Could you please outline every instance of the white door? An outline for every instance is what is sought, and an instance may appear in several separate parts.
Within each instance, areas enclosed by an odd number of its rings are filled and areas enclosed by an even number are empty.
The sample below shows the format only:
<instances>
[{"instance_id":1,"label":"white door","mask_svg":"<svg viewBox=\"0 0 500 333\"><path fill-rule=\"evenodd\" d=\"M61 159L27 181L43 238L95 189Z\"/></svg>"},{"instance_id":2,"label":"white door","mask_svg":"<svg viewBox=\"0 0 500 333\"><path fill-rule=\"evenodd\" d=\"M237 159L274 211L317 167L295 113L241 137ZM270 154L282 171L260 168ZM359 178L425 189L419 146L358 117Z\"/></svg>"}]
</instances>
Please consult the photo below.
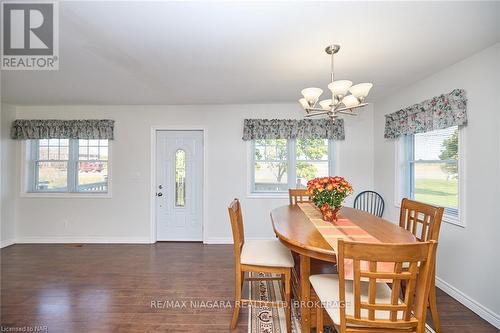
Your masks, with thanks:
<instances>
[{"instance_id":1,"label":"white door","mask_svg":"<svg viewBox=\"0 0 500 333\"><path fill-rule=\"evenodd\" d=\"M156 219L157 241L202 241L202 231L203 187L203 131L187 130L179 131L156 131L156 162Z\"/></svg>"}]
</instances>

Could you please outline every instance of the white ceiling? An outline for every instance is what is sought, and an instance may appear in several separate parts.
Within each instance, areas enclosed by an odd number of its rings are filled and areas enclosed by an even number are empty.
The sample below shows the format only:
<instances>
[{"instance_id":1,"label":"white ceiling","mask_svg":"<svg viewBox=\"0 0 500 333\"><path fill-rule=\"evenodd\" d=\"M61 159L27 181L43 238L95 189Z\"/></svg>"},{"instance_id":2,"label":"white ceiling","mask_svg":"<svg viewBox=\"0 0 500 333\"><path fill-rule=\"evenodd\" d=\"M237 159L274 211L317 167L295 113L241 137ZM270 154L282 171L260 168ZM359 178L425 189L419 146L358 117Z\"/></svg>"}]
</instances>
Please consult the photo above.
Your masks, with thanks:
<instances>
[{"instance_id":1,"label":"white ceiling","mask_svg":"<svg viewBox=\"0 0 500 333\"><path fill-rule=\"evenodd\" d=\"M337 78L374 82L371 99L386 95L500 41L500 2L214 2L64 2L60 4L60 71L2 71L2 100L14 104L205 104L293 102L299 98L301 88L317 85L325 90L329 80L329 59L323 48L333 41L343 46L336 60Z\"/></svg>"}]
</instances>

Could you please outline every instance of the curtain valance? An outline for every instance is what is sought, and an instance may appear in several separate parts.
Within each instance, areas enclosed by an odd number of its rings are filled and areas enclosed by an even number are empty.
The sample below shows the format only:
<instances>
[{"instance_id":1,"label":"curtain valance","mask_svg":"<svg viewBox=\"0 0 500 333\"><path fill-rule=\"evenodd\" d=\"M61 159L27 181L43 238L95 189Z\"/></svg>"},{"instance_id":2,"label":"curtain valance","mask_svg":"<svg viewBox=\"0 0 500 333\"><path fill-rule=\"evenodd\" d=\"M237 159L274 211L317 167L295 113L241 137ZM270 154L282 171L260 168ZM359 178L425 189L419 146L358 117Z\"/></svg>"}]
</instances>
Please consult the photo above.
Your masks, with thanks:
<instances>
[{"instance_id":1,"label":"curtain valance","mask_svg":"<svg viewBox=\"0 0 500 333\"><path fill-rule=\"evenodd\" d=\"M52 119L44 120L26 120L22 119L13 121L11 129L11 138L23 140L36 139L107 139L112 140L114 137L114 120L102 119L104 120L56 120Z\"/></svg>"},{"instance_id":2,"label":"curtain valance","mask_svg":"<svg viewBox=\"0 0 500 333\"><path fill-rule=\"evenodd\" d=\"M334 121L330 119L302 119L298 120L288 119L244 119L243 140L268 139L325 139L344 140L345 136L343 119L337 119Z\"/></svg>"},{"instance_id":3,"label":"curtain valance","mask_svg":"<svg viewBox=\"0 0 500 333\"><path fill-rule=\"evenodd\" d=\"M426 132L434 130L447 128L453 126L462 125L466 125L467 121L467 114L466 112L467 102L465 90L461 89L456 89L449 93L440 95L425 101L405 108L385 116L385 138L396 138L402 135L406 135Z\"/></svg>"}]
</instances>

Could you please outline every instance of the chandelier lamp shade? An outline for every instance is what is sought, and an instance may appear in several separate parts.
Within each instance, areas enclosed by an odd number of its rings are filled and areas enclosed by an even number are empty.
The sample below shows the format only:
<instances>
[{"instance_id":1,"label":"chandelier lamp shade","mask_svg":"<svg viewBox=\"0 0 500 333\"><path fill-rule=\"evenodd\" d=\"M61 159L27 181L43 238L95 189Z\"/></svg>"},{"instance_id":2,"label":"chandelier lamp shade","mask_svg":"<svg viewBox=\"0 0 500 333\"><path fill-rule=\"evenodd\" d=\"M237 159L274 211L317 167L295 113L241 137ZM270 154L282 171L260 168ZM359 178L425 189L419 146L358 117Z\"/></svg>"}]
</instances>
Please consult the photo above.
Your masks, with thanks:
<instances>
[{"instance_id":1,"label":"chandelier lamp shade","mask_svg":"<svg viewBox=\"0 0 500 333\"><path fill-rule=\"evenodd\" d=\"M335 80L334 65L334 56L340 49L340 45L329 45L325 50L331 57L331 68L330 77L331 81L328 87L331 93L331 99L319 100L324 90L314 87L306 88L301 91L303 98L299 99L299 102L306 113L304 117L326 116L332 119L337 118L339 114L358 115L354 110L368 105L365 101L373 85L372 83L361 83L354 85L352 81L346 80Z\"/></svg>"}]
</instances>

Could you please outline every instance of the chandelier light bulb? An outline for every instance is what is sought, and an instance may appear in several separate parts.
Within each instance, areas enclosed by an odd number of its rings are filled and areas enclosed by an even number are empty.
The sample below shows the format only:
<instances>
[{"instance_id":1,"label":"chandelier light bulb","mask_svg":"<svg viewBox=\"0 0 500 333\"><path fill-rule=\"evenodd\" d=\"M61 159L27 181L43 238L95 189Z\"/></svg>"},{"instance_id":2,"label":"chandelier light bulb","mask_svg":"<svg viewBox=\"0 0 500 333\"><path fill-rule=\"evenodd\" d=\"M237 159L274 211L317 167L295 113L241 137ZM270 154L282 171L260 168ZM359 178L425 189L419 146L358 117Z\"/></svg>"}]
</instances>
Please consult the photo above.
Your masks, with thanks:
<instances>
[{"instance_id":1,"label":"chandelier light bulb","mask_svg":"<svg viewBox=\"0 0 500 333\"><path fill-rule=\"evenodd\" d=\"M305 99L309 105L309 107L311 107L315 105L319 99L319 98L323 92L323 90L319 88L311 87L312 88L307 88L302 90L301 92Z\"/></svg>"},{"instance_id":2,"label":"chandelier light bulb","mask_svg":"<svg viewBox=\"0 0 500 333\"><path fill-rule=\"evenodd\" d=\"M352 81L346 80L338 80L329 84L328 87L334 96L345 96L353 84Z\"/></svg>"},{"instance_id":3,"label":"chandelier light bulb","mask_svg":"<svg viewBox=\"0 0 500 333\"><path fill-rule=\"evenodd\" d=\"M352 95L347 95L349 96L345 96L342 100L342 102L347 108L354 107L360 104L360 101L356 97Z\"/></svg>"},{"instance_id":4,"label":"chandelier light bulb","mask_svg":"<svg viewBox=\"0 0 500 333\"><path fill-rule=\"evenodd\" d=\"M305 98L300 98L298 101L304 109L307 109L309 106Z\"/></svg>"},{"instance_id":5,"label":"chandelier light bulb","mask_svg":"<svg viewBox=\"0 0 500 333\"><path fill-rule=\"evenodd\" d=\"M349 90L353 96L357 97L359 99L365 99L373 85L372 83L361 83L351 87Z\"/></svg>"},{"instance_id":6,"label":"chandelier light bulb","mask_svg":"<svg viewBox=\"0 0 500 333\"><path fill-rule=\"evenodd\" d=\"M322 109L326 110L330 110L332 105L332 100L330 99L325 99L327 100L323 100L319 102L319 106L320 105Z\"/></svg>"}]
</instances>

